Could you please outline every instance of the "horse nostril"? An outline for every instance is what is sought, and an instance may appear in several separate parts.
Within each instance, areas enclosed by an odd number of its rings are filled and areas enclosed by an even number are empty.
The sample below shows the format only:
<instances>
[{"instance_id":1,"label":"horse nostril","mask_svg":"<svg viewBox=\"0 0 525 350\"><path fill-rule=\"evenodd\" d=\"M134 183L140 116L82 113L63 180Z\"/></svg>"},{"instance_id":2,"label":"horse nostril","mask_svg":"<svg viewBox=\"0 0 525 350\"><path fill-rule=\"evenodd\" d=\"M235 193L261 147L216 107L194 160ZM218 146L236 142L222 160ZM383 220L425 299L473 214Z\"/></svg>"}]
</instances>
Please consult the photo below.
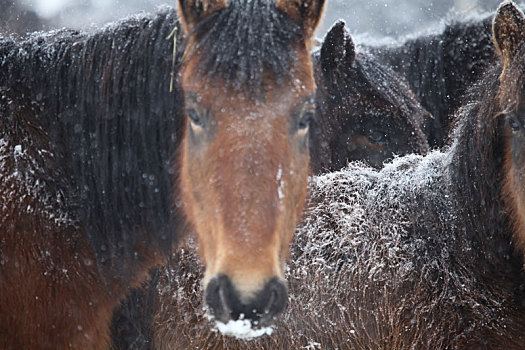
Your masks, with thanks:
<instances>
[{"instance_id":1,"label":"horse nostril","mask_svg":"<svg viewBox=\"0 0 525 350\"><path fill-rule=\"evenodd\" d=\"M262 295L267 294L267 302L264 308L264 313L261 320L261 325L264 326L272 323L275 317L284 310L287 304L288 295L287 288L283 282L276 278L274 278L268 282L263 290Z\"/></svg>"},{"instance_id":2,"label":"horse nostril","mask_svg":"<svg viewBox=\"0 0 525 350\"><path fill-rule=\"evenodd\" d=\"M207 285L205 295L205 300L210 312L218 321L226 323L231 319L231 305L229 301L233 298L231 296L233 289L227 276L219 275L212 278Z\"/></svg>"}]
</instances>

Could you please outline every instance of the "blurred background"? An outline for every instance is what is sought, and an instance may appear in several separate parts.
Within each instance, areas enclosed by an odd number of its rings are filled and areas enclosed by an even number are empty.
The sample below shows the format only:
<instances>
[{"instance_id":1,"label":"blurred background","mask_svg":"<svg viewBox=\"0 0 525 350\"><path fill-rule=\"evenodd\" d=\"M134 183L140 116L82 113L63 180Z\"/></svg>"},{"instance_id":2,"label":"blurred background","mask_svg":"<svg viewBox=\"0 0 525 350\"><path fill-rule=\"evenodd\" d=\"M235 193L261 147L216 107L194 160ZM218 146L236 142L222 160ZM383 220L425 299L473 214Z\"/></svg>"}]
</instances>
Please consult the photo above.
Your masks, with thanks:
<instances>
[{"instance_id":1,"label":"blurred background","mask_svg":"<svg viewBox=\"0 0 525 350\"><path fill-rule=\"evenodd\" d=\"M415 34L424 32L436 27L445 20L461 18L495 10L501 1L497 0L338 0L327 0L327 6L324 20L317 34L321 38L328 28L339 18L345 19L353 35L364 35L374 38L399 38L409 34ZM76 28L87 28L100 25L135 13L155 11L158 7L164 5L175 6L176 0L17 0L0 0L0 32L4 34L15 33L21 34L27 31L44 30L63 27Z\"/></svg>"}]
</instances>

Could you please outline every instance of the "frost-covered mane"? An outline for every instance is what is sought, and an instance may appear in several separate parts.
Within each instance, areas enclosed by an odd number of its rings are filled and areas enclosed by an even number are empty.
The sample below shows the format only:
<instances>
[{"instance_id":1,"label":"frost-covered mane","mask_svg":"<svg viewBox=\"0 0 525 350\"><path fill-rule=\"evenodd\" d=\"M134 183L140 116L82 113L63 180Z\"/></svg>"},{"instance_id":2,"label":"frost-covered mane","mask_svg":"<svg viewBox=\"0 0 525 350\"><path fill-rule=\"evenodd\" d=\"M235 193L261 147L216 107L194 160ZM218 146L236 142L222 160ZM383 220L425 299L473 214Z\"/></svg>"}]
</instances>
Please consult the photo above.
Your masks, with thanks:
<instances>
[{"instance_id":1,"label":"frost-covered mane","mask_svg":"<svg viewBox=\"0 0 525 350\"><path fill-rule=\"evenodd\" d=\"M66 201L84 203L78 210L78 216L89 235L93 247L102 263L114 263L114 257L124 254L133 264L137 240L148 240L147 234L167 243L159 246L168 249L174 221L171 195L174 191L170 172L181 125L180 93L169 93L172 46L166 38L178 23L174 11L165 11L155 17L137 17L107 27L93 33L82 33L62 30L48 34L35 34L25 41L17 42L10 39L0 39L0 85L14 91L18 85L25 86L27 98L39 104L41 109L32 122L42 127L52 140L49 151L57 157L73 185L72 193L66 194Z\"/></svg>"}]
</instances>

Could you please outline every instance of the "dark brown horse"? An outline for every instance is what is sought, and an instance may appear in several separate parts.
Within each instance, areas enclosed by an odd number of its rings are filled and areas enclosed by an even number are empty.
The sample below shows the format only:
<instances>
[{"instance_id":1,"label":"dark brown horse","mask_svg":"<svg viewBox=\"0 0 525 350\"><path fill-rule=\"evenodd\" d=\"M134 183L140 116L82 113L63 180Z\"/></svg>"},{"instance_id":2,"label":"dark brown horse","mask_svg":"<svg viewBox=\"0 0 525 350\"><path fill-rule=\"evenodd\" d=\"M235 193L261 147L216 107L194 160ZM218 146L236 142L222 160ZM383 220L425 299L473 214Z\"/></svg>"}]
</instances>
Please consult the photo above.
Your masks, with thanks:
<instances>
[{"instance_id":1,"label":"dark brown horse","mask_svg":"<svg viewBox=\"0 0 525 350\"><path fill-rule=\"evenodd\" d=\"M311 37L322 13L323 1L179 1L186 37L179 89L169 95L170 46L156 42L152 37L166 38L176 24L174 17L158 26L159 19L130 21L90 35L64 31L50 35L35 36L22 43L4 39L0 40L1 136L2 164L0 230L0 347L9 349L30 348L107 348L111 313L130 287L142 282L150 268L163 262L167 252L184 230L185 216L198 235L207 269L205 280L207 287L206 299L213 315L222 322L242 317L268 326L286 305L287 295L282 273L289 243L305 197L309 157L308 127L314 113L315 86L312 63L309 53ZM139 55L129 55L137 47L142 48Z\"/></svg>"},{"instance_id":2,"label":"dark brown horse","mask_svg":"<svg viewBox=\"0 0 525 350\"><path fill-rule=\"evenodd\" d=\"M325 171L339 170L349 162L358 160L377 168L381 167L386 160L391 159L396 155L404 155L412 153L425 154L429 149L423 129L432 119L431 115L423 108L403 78L377 59L364 48L356 52L353 41L346 29L344 22L340 21L333 25L323 41L320 49L313 54L316 63L317 99L317 117L311 130L311 142L312 171L316 174Z\"/></svg>"},{"instance_id":3,"label":"dark brown horse","mask_svg":"<svg viewBox=\"0 0 525 350\"><path fill-rule=\"evenodd\" d=\"M525 189L523 176L525 119L523 102L525 74L525 17L512 3L506 2L498 9L493 26L495 46L500 58L484 75L482 81L471 89L467 98L470 102L461 109L449 146L443 152L435 151L425 156L411 155L399 158L379 171L353 164L339 172L331 173L315 178L312 184L312 204L293 246L288 279L290 283L290 305L274 335L248 343L205 333L206 320L192 312L201 308L193 292L198 289L198 263L188 251L181 252L181 260L188 263L158 277L166 288L157 290L162 297L153 304L155 347L160 348L310 348L392 349L423 348L494 349L522 349L525 342L525 295L523 287L524 241L523 237Z\"/></svg>"}]
</instances>

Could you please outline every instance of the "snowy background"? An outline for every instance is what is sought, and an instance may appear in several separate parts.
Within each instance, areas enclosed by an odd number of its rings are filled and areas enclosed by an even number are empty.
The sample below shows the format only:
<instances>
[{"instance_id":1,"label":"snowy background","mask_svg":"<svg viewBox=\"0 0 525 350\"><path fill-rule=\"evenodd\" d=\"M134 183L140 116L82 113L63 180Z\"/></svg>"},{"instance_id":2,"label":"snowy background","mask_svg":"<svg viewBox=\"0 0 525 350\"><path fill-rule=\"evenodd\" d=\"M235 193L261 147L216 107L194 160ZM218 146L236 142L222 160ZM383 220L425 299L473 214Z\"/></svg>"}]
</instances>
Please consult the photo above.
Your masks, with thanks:
<instances>
[{"instance_id":1,"label":"snowy background","mask_svg":"<svg viewBox=\"0 0 525 350\"><path fill-rule=\"evenodd\" d=\"M453 18L458 19L487 11L494 11L501 1L496 0L350 0L328 0L326 14L317 36L322 37L331 24L339 18L344 18L353 35L360 34L366 34L373 38L382 38L387 37L398 38L408 34L414 34L424 32L437 27L444 20ZM11 20L31 21L33 13L40 17L45 28L67 27L76 28L87 28L93 25L97 26L128 15L145 11L150 12L163 5L175 6L175 0L27 0L0 0L0 13L3 8L16 7L22 11L22 16L12 11ZM35 28L42 28L42 24L38 24Z\"/></svg>"}]
</instances>

